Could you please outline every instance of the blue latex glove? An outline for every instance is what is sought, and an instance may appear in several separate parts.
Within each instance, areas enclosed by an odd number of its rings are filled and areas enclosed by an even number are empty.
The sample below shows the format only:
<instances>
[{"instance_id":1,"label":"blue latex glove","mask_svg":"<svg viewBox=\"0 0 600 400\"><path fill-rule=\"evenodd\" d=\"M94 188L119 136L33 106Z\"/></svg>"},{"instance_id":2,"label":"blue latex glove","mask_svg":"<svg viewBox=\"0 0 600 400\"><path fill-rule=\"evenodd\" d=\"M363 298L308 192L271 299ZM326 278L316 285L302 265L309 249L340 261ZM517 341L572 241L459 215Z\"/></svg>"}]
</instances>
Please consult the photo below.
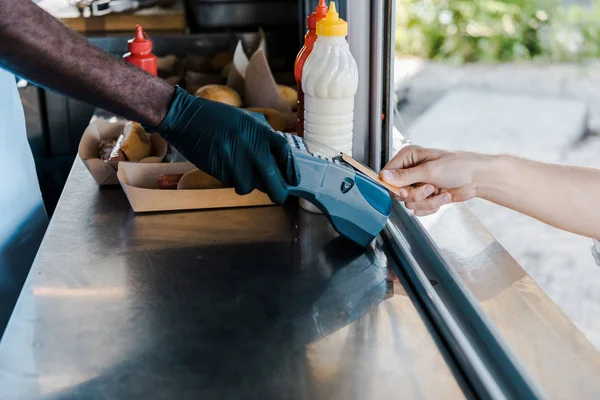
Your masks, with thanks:
<instances>
[{"instance_id":1,"label":"blue latex glove","mask_svg":"<svg viewBox=\"0 0 600 400\"><path fill-rule=\"evenodd\" d=\"M300 182L300 175L291 149L286 139L269 126L262 114L252 113L224 104L193 96L177 86L174 97L167 115L156 130L187 159L200 169L216 178L227 187L234 187L236 192L241 195L247 194L257 189L267 193L273 202L279 204L283 203L288 195L288 185L297 186Z\"/></svg>"}]
</instances>

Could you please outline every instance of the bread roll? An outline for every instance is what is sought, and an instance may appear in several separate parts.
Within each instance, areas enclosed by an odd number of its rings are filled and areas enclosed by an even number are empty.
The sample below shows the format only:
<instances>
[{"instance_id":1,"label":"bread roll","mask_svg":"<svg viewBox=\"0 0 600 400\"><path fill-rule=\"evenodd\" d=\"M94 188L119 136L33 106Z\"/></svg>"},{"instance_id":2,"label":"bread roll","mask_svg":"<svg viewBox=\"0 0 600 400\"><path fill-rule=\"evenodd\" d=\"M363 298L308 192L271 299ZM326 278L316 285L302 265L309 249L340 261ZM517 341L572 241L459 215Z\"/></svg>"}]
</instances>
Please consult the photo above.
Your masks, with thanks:
<instances>
[{"instance_id":1,"label":"bread roll","mask_svg":"<svg viewBox=\"0 0 600 400\"><path fill-rule=\"evenodd\" d=\"M177 186L177 190L185 190L212 189L216 189L223 188L223 184L215 178L199 169L195 169L183 175L179 180Z\"/></svg>"},{"instance_id":2,"label":"bread roll","mask_svg":"<svg viewBox=\"0 0 600 400\"><path fill-rule=\"evenodd\" d=\"M196 96L207 99L227 104L233 106L237 107L241 107L242 103L241 99L238 93L233 89L227 86L223 85L207 85L200 88L195 94Z\"/></svg>"},{"instance_id":3,"label":"bread roll","mask_svg":"<svg viewBox=\"0 0 600 400\"><path fill-rule=\"evenodd\" d=\"M150 140L147 134L139 123L130 121L125 124L123 132L118 139L111 153L110 161L130 161L135 162L150 156L152 148ZM126 160L122 160L124 156Z\"/></svg>"},{"instance_id":4,"label":"bread roll","mask_svg":"<svg viewBox=\"0 0 600 400\"><path fill-rule=\"evenodd\" d=\"M298 94L296 90L290 87L282 85L278 85L280 92L285 100L294 111L297 108L298 104Z\"/></svg>"}]
</instances>

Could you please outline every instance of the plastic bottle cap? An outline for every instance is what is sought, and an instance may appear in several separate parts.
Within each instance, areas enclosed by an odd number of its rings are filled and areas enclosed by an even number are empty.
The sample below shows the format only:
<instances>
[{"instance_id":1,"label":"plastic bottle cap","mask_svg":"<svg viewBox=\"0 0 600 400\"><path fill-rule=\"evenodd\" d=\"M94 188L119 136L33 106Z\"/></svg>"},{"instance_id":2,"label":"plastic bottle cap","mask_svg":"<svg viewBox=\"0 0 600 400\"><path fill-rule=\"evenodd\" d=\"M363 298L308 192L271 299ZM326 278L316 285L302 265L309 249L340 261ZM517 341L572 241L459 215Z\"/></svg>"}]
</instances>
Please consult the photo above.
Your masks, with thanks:
<instances>
[{"instance_id":1,"label":"plastic bottle cap","mask_svg":"<svg viewBox=\"0 0 600 400\"><path fill-rule=\"evenodd\" d=\"M317 22L322 19L325 18L329 8L325 4L325 0L320 0L318 5L315 11L310 14L307 18L307 25L308 29L315 30Z\"/></svg>"},{"instance_id":2,"label":"plastic bottle cap","mask_svg":"<svg viewBox=\"0 0 600 400\"><path fill-rule=\"evenodd\" d=\"M152 50L152 43L147 36L143 30L141 25L137 24L135 30L136 28L135 38L128 40L128 48L130 53L135 54L149 54Z\"/></svg>"},{"instance_id":3,"label":"plastic bottle cap","mask_svg":"<svg viewBox=\"0 0 600 400\"><path fill-rule=\"evenodd\" d=\"M339 14L336 10L335 3L330 1L330 6L325 18L317 22L316 28L316 32L318 36L347 36L348 32L348 26L347 22L340 18L339 19Z\"/></svg>"}]
</instances>

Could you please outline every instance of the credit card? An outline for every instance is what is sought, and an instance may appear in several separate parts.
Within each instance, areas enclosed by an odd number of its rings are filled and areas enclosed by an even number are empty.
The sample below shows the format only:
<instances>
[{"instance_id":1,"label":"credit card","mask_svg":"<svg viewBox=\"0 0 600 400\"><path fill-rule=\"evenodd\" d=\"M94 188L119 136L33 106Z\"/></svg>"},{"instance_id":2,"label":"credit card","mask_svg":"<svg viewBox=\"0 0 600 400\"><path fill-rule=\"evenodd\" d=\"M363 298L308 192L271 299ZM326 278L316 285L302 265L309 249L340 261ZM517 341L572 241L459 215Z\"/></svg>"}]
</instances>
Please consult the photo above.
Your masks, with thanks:
<instances>
[{"instance_id":1,"label":"credit card","mask_svg":"<svg viewBox=\"0 0 600 400\"><path fill-rule=\"evenodd\" d=\"M379 174L355 159L345 153L342 153L342 160L353 167L356 171L357 170L362 173L366 176L380 184L391 192L399 196L400 196L399 192L400 188L389 184L380 179Z\"/></svg>"}]
</instances>

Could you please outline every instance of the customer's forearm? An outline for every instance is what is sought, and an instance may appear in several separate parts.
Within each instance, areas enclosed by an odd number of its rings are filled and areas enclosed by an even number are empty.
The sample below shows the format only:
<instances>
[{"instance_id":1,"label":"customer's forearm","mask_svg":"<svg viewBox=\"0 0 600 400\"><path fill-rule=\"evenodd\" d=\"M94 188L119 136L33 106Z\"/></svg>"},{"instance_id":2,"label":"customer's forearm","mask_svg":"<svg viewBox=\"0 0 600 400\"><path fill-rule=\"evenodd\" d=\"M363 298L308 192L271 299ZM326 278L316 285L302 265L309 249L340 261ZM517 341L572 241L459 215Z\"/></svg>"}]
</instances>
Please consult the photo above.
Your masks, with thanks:
<instances>
[{"instance_id":1,"label":"customer's forearm","mask_svg":"<svg viewBox=\"0 0 600 400\"><path fill-rule=\"evenodd\" d=\"M0 0L0 66L24 78L43 86L151 126L158 125L166 114L174 89L171 85L93 46L29 0Z\"/></svg>"},{"instance_id":2,"label":"customer's forearm","mask_svg":"<svg viewBox=\"0 0 600 400\"><path fill-rule=\"evenodd\" d=\"M589 237L600 238L600 170L587 168L548 164L505 155L482 158L482 166L476 178L477 186L477 196L518 211L556 227Z\"/></svg>"}]
</instances>

